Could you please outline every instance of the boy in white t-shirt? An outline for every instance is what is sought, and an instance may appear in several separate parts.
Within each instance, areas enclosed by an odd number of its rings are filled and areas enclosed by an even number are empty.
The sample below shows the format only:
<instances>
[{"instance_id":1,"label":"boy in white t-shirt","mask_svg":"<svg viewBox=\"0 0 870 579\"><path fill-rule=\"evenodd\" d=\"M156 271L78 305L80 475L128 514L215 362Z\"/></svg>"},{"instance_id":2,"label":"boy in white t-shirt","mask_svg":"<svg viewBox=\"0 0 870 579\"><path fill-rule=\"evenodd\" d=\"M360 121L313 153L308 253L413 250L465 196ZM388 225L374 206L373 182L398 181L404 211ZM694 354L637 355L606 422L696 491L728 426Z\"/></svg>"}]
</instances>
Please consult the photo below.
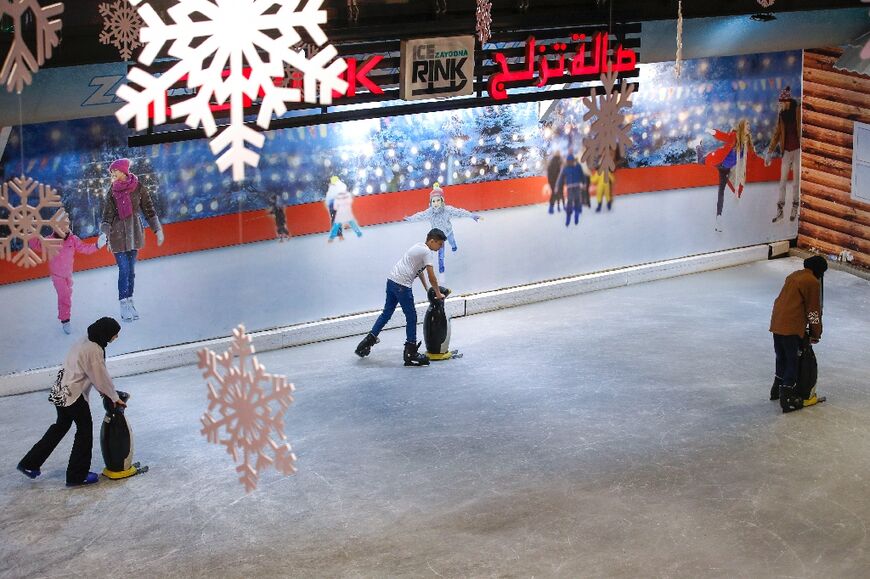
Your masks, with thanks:
<instances>
[{"instance_id":1,"label":"boy in white t-shirt","mask_svg":"<svg viewBox=\"0 0 870 579\"><path fill-rule=\"evenodd\" d=\"M418 243L411 247L390 271L386 284L386 301L383 311L373 326L372 330L358 345L355 352L361 357L368 356L373 345L379 342L377 336L392 316L397 305L401 306L406 319L406 341L404 351L404 362L406 366L429 365L429 358L417 351L420 345L416 340L416 327L417 319L412 289L415 278L419 278L425 289L427 284L422 272L427 271L429 283L435 290L437 299L443 299L434 270L435 255L443 246L447 236L440 229L434 228L427 235L425 243Z\"/></svg>"}]
</instances>

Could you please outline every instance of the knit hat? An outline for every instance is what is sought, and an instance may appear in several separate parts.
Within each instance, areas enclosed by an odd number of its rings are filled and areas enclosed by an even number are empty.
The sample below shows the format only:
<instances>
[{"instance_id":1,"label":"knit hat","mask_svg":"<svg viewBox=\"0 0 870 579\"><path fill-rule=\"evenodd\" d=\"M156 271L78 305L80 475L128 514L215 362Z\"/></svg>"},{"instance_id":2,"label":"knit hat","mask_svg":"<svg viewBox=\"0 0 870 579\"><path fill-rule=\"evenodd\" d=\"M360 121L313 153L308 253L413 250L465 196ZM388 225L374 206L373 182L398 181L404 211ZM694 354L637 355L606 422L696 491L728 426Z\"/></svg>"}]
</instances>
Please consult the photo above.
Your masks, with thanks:
<instances>
[{"instance_id":1,"label":"knit hat","mask_svg":"<svg viewBox=\"0 0 870 579\"><path fill-rule=\"evenodd\" d=\"M433 184L433 188L430 194L430 203L434 198L439 197L443 200L444 198L444 193L440 186L441 185L437 182Z\"/></svg>"},{"instance_id":2,"label":"knit hat","mask_svg":"<svg viewBox=\"0 0 870 579\"><path fill-rule=\"evenodd\" d=\"M778 100L781 102L786 102L792 100L792 96L790 86L787 86L780 92Z\"/></svg>"},{"instance_id":3,"label":"knit hat","mask_svg":"<svg viewBox=\"0 0 870 579\"><path fill-rule=\"evenodd\" d=\"M121 158L116 160L112 162L109 168L110 171L116 170L120 171L126 175L129 175L130 164L131 164L130 160L125 158Z\"/></svg>"},{"instance_id":4,"label":"knit hat","mask_svg":"<svg viewBox=\"0 0 870 579\"><path fill-rule=\"evenodd\" d=\"M818 255L811 257L804 260L804 268L811 270L817 278L821 279L828 267L827 260L821 256Z\"/></svg>"},{"instance_id":5,"label":"knit hat","mask_svg":"<svg viewBox=\"0 0 870 579\"><path fill-rule=\"evenodd\" d=\"M89 340L100 345L104 350L109 342L120 332L121 328L120 324L114 319L110 317L104 317L99 319L88 327L87 331Z\"/></svg>"},{"instance_id":6,"label":"knit hat","mask_svg":"<svg viewBox=\"0 0 870 579\"><path fill-rule=\"evenodd\" d=\"M566 162L573 162L575 159L573 153L568 153L566 157Z\"/></svg>"}]
</instances>

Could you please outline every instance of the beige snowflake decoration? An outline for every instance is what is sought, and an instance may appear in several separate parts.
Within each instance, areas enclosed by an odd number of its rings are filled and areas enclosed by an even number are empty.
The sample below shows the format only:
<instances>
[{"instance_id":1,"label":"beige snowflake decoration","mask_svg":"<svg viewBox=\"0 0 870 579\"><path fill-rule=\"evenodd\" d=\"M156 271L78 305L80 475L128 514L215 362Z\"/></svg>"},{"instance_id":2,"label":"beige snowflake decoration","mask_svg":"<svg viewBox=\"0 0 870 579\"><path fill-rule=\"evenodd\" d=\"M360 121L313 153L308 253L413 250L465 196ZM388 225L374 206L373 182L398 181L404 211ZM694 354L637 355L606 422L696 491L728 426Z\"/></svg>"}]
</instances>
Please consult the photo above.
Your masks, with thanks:
<instances>
[{"instance_id":1,"label":"beige snowflake decoration","mask_svg":"<svg viewBox=\"0 0 870 579\"><path fill-rule=\"evenodd\" d=\"M292 394L294 387L286 381L286 377L268 374L256 358L252 342L243 325L233 330L234 337L227 351L219 355L206 348L200 350L198 367L203 369L203 377L207 380L209 407L201 419L203 426L201 432L209 442L221 444L238 464L235 470L241 474L239 480L249 493L257 488L260 471L272 464L283 475L295 474L295 457L284 433L283 414L293 401ZM210 413L215 409L219 412L216 417ZM232 365L237 356L239 365Z\"/></svg>"},{"instance_id":2,"label":"beige snowflake decoration","mask_svg":"<svg viewBox=\"0 0 870 579\"><path fill-rule=\"evenodd\" d=\"M12 43L0 69L0 82L6 85L8 91L20 93L24 87L32 82L32 75L52 56L52 49L60 43L59 33L62 27L61 19L51 19L64 11L64 3L58 2L45 7L40 6L38 0L0 0L0 18L5 16L11 19L14 32ZM31 52L22 33L22 17L29 11L33 15L35 27L37 55Z\"/></svg>"},{"instance_id":3,"label":"beige snowflake decoration","mask_svg":"<svg viewBox=\"0 0 870 579\"><path fill-rule=\"evenodd\" d=\"M139 32L143 22L136 10L131 6L128 0L114 0L114 3L102 3L97 6L103 21L103 27L99 39L102 44L111 45L118 49L121 57L126 61L131 59L133 50L142 45L139 39Z\"/></svg>"},{"instance_id":4,"label":"beige snowflake decoration","mask_svg":"<svg viewBox=\"0 0 870 579\"><path fill-rule=\"evenodd\" d=\"M600 78L605 91L601 96L596 95L596 88L592 89L591 96L582 99L588 110L583 118L584 122L593 118L588 136L583 138L584 149L581 160L589 166L604 174L606 180L615 170L616 153L624 156L626 148L633 143L630 133L630 126L626 124L622 109L632 107L631 97L634 91L634 85L628 85L623 78L619 91L614 91L617 75L612 70L608 73L603 73Z\"/></svg>"},{"instance_id":5,"label":"beige snowflake decoration","mask_svg":"<svg viewBox=\"0 0 870 579\"><path fill-rule=\"evenodd\" d=\"M69 225L69 220L61 202L61 198L54 189L23 175L4 183L0 189L0 227L5 226L9 231L8 235L0 235L0 259L7 260L18 266L27 268L35 266L53 257L62 246L64 237ZM35 190L38 194L38 203L34 206L28 203L29 197ZM48 208L56 211L46 220L41 213ZM13 251L12 244L16 239L23 245L17 252ZM49 228L55 235L42 236L43 228ZM12 195L18 198L18 204L13 203ZM37 240L39 244L33 244L36 248L31 246L31 240Z\"/></svg>"}]
</instances>

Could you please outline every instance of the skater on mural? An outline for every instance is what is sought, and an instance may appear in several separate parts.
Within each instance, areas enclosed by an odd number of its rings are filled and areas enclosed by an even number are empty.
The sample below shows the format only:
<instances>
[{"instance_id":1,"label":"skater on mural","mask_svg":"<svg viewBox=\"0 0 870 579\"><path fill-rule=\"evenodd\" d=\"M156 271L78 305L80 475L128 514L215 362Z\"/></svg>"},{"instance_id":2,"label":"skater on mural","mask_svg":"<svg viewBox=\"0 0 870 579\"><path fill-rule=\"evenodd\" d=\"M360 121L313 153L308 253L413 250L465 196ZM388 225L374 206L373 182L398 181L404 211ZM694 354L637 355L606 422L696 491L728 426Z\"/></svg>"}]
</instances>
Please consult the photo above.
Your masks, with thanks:
<instances>
[{"instance_id":1,"label":"skater on mural","mask_svg":"<svg viewBox=\"0 0 870 579\"><path fill-rule=\"evenodd\" d=\"M416 341L416 332L417 318L412 287L414 280L419 278L425 289L434 288L435 299L444 299L434 269L434 253L442 249L447 237L442 230L434 228L427 233L425 243L418 243L409 248L405 254L394 266L387 277L386 288L386 301L382 312L374 324L369 334L360 342L355 351L359 357L369 356L372 346L379 342L378 336L395 311L397 304L401 306L406 319L406 339L403 357L405 366L429 365L429 358L418 352L420 343Z\"/></svg>"},{"instance_id":2,"label":"skater on mural","mask_svg":"<svg viewBox=\"0 0 870 579\"><path fill-rule=\"evenodd\" d=\"M89 325L87 337L76 342L71 348L52 388L49 399L55 406L57 415L56 421L18 464L17 469L33 480L41 475L41 467L74 423L76 427L75 436L66 473L66 486L79 486L98 482L98 475L90 470L93 442L93 425L89 403L89 393L92 386L118 406L126 406L116 391L105 364L105 347L118 337L121 327L114 318L104 317Z\"/></svg>"},{"instance_id":3,"label":"skater on mural","mask_svg":"<svg viewBox=\"0 0 870 579\"><path fill-rule=\"evenodd\" d=\"M61 249L48 261L48 267L51 279L57 295L58 318L62 326L62 330L67 334L71 334L71 310L72 304L74 259L77 253L86 254L93 254L103 245L95 244L85 244L68 226ZM39 238L32 238L28 245L35 251L41 251L41 243Z\"/></svg>"},{"instance_id":4,"label":"skater on mural","mask_svg":"<svg viewBox=\"0 0 870 579\"><path fill-rule=\"evenodd\" d=\"M269 206L266 211L271 214L275 221L276 235L280 242L284 242L285 240L289 239L290 235L287 227L287 223L285 209L279 201L279 198L277 194L272 194L269 199Z\"/></svg>"},{"instance_id":5,"label":"skater on mural","mask_svg":"<svg viewBox=\"0 0 870 579\"><path fill-rule=\"evenodd\" d=\"M594 194L597 202L596 213L600 213L604 202L606 201L606 210L611 212L612 206L613 189L615 185L615 173L605 173L600 171L596 168L593 168L590 177L590 196Z\"/></svg>"},{"instance_id":6,"label":"skater on mural","mask_svg":"<svg viewBox=\"0 0 870 579\"><path fill-rule=\"evenodd\" d=\"M444 192L436 181L433 185L429 198L429 208L404 219L411 222L429 220L432 228L444 232L447 241L450 245L452 251L456 252L458 248L455 238L451 218L471 218L478 222L484 218L467 210L445 204ZM443 244L438 251L438 273L444 273L445 250Z\"/></svg>"},{"instance_id":7,"label":"skater on mural","mask_svg":"<svg viewBox=\"0 0 870 579\"><path fill-rule=\"evenodd\" d=\"M130 171L130 161L126 159L118 159L109 166L113 185L104 203L100 237L98 244L108 243L109 250L114 254L118 268L118 290L121 318L125 321L137 320L139 316L133 302L136 258L139 250L144 246L145 240L144 231L138 215L141 211L156 236L158 245L162 245L164 241L164 234L151 197L148 191Z\"/></svg>"},{"instance_id":8,"label":"skater on mural","mask_svg":"<svg viewBox=\"0 0 870 579\"><path fill-rule=\"evenodd\" d=\"M801 345L808 335L810 343L814 344L820 341L822 334L822 312L823 278L828 266L825 258L821 256L814 256L803 261L804 269L791 273L786 279L779 295L774 302L769 330L773 333L775 356L775 376L770 395L771 400L780 400L780 389L794 389L798 378L799 360ZM818 401L814 388L803 400L803 407L814 404Z\"/></svg>"},{"instance_id":9,"label":"skater on mural","mask_svg":"<svg viewBox=\"0 0 870 579\"><path fill-rule=\"evenodd\" d=\"M719 176L715 230L720 233L722 229L721 218L724 206L724 193L726 185L740 198L745 188L748 157L755 154L747 119L740 119L734 129L726 133L715 129L709 129L709 133L716 139L723 143L719 148L704 157L701 153L700 143L696 149L699 163L716 168Z\"/></svg>"},{"instance_id":10,"label":"skater on mural","mask_svg":"<svg viewBox=\"0 0 870 579\"><path fill-rule=\"evenodd\" d=\"M581 165L571 152L566 157L566 162L559 175L556 182L556 189L560 192L564 189L567 193L565 206L566 218L565 226L569 226L573 215L575 226L579 223L583 204L590 205L589 196L589 180Z\"/></svg>"},{"instance_id":11,"label":"skater on mural","mask_svg":"<svg viewBox=\"0 0 870 579\"><path fill-rule=\"evenodd\" d=\"M339 180L335 183L336 187L335 196L333 201L334 215L334 220L329 237L328 242L333 242L334 238L340 235L343 227L348 226L356 233L357 237L361 237L363 235L356 220L352 209L354 201L353 194L349 191L344 183Z\"/></svg>"},{"instance_id":12,"label":"skater on mural","mask_svg":"<svg viewBox=\"0 0 870 579\"><path fill-rule=\"evenodd\" d=\"M554 214L554 204L557 211L561 212L564 202L564 191L557 188L556 184L562 169L563 161L560 153L556 151L547 163L547 183L544 185L545 195L549 195L549 206L548 213Z\"/></svg>"},{"instance_id":13,"label":"skater on mural","mask_svg":"<svg viewBox=\"0 0 870 579\"><path fill-rule=\"evenodd\" d=\"M346 186L341 181L338 176L332 176L324 199L324 204L327 210L329 217L329 228L331 232L335 222L336 211L334 207L334 202L337 195L342 188L346 189ZM343 241L343 232L339 229L338 236Z\"/></svg>"},{"instance_id":14,"label":"skater on mural","mask_svg":"<svg viewBox=\"0 0 870 579\"><path fill-rule=\"evenodd\" d=\"M778 99L779 109L777 121L770 144L765 155L765 164L769 166L771 154L779 147L782 151L781 170L779 185L779 197L777 205L777 213L772 222L777 222L783 218L783 212L786 202L789 172L792 174L792 204L790 220L794 221L798 215L800 200L799 184L800 132L801 116L797 101L792 96L790 87L786 86L781 92Z\"/></svg>"}]
</instances>

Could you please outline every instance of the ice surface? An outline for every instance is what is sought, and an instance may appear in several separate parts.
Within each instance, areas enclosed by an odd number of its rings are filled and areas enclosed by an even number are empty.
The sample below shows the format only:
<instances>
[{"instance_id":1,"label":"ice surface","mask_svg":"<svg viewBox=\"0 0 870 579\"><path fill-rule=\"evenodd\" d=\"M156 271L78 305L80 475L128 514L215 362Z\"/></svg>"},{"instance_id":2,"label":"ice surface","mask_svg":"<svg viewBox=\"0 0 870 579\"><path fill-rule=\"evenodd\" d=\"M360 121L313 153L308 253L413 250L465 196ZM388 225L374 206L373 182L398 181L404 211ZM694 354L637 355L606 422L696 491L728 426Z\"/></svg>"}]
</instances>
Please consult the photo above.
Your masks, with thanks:
<instances>
[{"instance_id":1,"label":"ice surface","mask_svg":"<svg viewBox=\"0 0 870 579\"><path fill-rule=\"evenodd\" d=\"M298 388L287 416L287 434L298 457L298 474L289 478L265 471L258 490L247 496L237 481L230 457L199 435L199 418L206 407L206 389L195 366L117 380L119 387L132 393L128 417L136 433L137 457L152 471L128 480L68 491L63 485L70 435L43 467L43 477L31 482L13 467L54 418L44 392L0 399L0 576L258 577L509 576L612 577L860 577L870 566L866 529L870 523L870 425L870 335L870 283L834 270L826 275L825 334L817 348L824 405L785 415L767 397L773 366L772 340L767 330L771 305L786 274L800 267L799 259L784 259L594 293L455 320L451 345L466 357L420 369L401 367L402 329L385 332L369 358L360 361L352 352L357 339L345 339L267 353L259 358L270 372L286 373Z\"/></svg>"}]
</instances>

